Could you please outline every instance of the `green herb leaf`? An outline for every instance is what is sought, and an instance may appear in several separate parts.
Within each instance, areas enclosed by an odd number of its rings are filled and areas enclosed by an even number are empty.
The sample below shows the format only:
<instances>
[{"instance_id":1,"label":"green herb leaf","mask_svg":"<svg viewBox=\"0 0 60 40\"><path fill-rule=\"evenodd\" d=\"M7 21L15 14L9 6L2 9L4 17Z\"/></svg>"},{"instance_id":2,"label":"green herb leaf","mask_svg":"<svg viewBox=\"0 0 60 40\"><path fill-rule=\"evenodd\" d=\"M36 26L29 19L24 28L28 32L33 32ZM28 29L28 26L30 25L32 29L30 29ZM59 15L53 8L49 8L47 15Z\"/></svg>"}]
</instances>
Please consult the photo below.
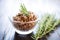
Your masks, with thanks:
<instances>
[{"instance_id":1,"label":"green herb leaf","mask_svg":"<svg viewBox=\"0 0 60 40\"><path fill-rule=\"evenodd\" d=\"M24 15L28 16L28 12L24 4L21 4L20 9L21 7L21 11Z\"/></svg>"},{"instance_id":2,"label":"green herb leaf","mask_svg":"<svg viewBox=\"0 0 60 40\"><path fill-rule=\"evenodd\" d=\"M39 27L37 30L36 34L34 36L35 40L38 40L38 38L41 38L48 33L53 30L55 30L53 29L57 26L55 25L58 25L60 22L59 23L60 20L56 20L54 16L55 15L46 14L48 15L42 16L44 17L40 20L43 20L38 23Z\"/></svg>"}]
</instances>

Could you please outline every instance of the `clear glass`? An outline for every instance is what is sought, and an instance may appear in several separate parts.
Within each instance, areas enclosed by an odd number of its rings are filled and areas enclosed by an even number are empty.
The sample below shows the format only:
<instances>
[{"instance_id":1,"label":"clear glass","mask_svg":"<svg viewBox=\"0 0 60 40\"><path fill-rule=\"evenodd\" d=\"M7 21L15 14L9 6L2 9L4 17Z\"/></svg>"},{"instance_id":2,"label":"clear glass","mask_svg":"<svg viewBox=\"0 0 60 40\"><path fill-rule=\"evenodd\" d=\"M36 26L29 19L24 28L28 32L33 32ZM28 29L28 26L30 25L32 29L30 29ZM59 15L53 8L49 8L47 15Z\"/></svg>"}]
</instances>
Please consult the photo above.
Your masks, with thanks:
<instances>
[{"instance_id":1,"label":"clear glass","mask_svg":"<svg viewBox=\"0 0 60 40\"><path fill-rule=\"evenodd\" d=\"M32 33L36 27L36 25L38 21L38 19L35 20L35 21L23 22L15 21L14 22L13 17L9 17L10 22L13 24L13 27L18 34L23 34L24 35ZM28 30L24 30L18 29L20 27L15 28L17 27L15 26L17 23L21 25L28 24L34 23L33 27ZM24 25L26 26L28 25ZM17 24L17 26L18 26L18 25Z\"/></svg>"}]
</instances>

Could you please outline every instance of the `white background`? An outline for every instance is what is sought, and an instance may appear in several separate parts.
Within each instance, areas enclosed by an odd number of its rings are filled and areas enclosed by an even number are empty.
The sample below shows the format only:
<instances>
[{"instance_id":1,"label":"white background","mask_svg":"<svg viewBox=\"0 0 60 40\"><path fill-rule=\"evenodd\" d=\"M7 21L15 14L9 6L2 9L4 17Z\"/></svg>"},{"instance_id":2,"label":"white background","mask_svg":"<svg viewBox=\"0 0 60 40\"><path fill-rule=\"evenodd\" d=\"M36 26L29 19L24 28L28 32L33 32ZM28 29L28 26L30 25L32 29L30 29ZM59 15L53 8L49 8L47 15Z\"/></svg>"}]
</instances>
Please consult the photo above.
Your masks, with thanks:
<instances>
[{"instance_id":1,"label":"white background","mask_svg":"<svg viewBox=\"0 0 60 40\"><path fill-rule=\"evenodd\" d=\"M12 38L13 35L14 35L14 31L12 27L12 26L8 18L8 16L11 16L18 13L19 12L19 5L20 5L20 3L24 3L27 9L34 12L36 14L40 17L46 13L55 14L57 19L58 18L59 19L60 18L60 0L0 0L0 40L2 39L5 30L6 31L5 33L5 35L6 33L9 33L6 35L5 40L12 40L12 39L9 39L9 35L10 35L10 38ZM11 30L9 31L9 30ZM7 31L6 30L7 30ZM57 36L56 36L57 37ZM55 39L54 40L55 40Z\"/></svg>"}]
</instances>

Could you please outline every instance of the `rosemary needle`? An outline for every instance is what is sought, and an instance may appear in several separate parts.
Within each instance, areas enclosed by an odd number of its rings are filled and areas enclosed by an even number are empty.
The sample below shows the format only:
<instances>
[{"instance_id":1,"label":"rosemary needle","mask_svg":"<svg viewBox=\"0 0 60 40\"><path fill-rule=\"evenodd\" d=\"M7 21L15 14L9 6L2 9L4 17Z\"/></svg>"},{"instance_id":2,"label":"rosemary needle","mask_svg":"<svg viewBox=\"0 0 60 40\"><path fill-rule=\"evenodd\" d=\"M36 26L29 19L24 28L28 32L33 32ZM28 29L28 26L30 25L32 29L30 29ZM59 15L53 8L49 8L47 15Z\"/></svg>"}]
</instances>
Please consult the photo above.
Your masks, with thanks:
<instances>
[{"instance_id":1,"label":"rosemary needle","mask_svg":"<svg viewBox=\"0 0 60 40\"><path fill-rule=\"evenodd\" d=\"M56 20L54 17L54 15L46 14L48 15L43 16L42 20L41 18L42 21L38 23L39 27L37 30L36 34L33 35L33 38L36 40L38 40L38 38L41 38L45 35L51 31L55 29L56 25L58 25L60 20Z\"/></svg>"},{"instance_id":2,"label":"rosemary needle","mask_svg":"<svg viewBox=\"0 0 60 40\"><path fill-rule=\"evenodd\" d=\"M24 4L21 4L20 9L21 7L21 11L24 15L28 16L28 12Z\"/></svg>"}]
</instances>

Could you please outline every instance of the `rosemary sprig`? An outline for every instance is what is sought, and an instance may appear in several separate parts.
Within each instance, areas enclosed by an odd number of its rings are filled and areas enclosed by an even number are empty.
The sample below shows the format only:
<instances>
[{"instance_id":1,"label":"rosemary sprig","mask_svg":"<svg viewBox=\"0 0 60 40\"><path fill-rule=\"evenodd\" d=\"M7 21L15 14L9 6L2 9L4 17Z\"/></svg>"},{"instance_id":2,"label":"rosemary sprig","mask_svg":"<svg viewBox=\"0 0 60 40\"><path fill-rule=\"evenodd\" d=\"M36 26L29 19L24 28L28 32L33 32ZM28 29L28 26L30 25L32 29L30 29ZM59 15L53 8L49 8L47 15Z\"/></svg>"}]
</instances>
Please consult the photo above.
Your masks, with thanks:
<instances>
[{"instance_id":1,"label":"rosemary sprig","mask_svg":"<svg viewBox=\"0 0 60 40\"><path fill-rule=\"evenodd\" d=\"M56 25L58 25L60 20L57 20L53 17L55 16L53 15L48 14L44 16L41 22L38 23L39 27L36 33L36 34L33 35L33 38L36 40L38 40L38 38L41 38L45 35L51 31L55 29Z\"/></svg>"},{"instance_id":2,"label":"rosemary sprig","mask_svg":"<svg viewBox=\"0 0 60 40\"><path fill-rule=\"evenodd\" d=\"M21 7L21 11L24 15L28 16L28 12L24 4L21 4L20 9Z\"/></svg>"}]
</instances>

